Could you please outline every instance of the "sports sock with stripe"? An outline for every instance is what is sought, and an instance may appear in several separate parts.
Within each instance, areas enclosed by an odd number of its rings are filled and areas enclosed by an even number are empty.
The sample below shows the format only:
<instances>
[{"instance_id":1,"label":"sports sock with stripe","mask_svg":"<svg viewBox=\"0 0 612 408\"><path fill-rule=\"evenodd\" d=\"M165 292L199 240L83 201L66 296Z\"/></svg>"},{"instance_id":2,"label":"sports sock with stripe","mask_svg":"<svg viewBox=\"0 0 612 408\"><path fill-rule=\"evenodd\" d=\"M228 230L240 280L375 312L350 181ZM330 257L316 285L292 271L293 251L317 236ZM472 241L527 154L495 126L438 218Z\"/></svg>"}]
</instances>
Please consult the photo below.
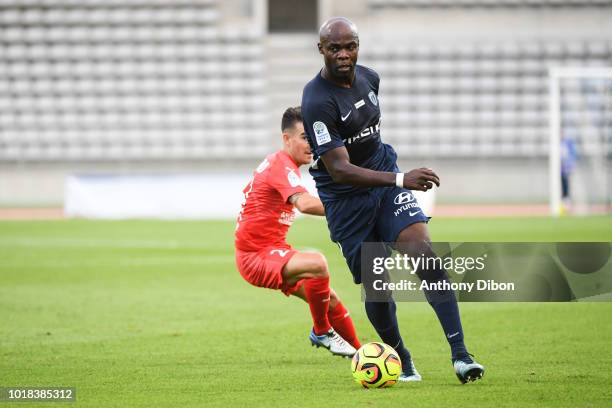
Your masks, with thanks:
<instances>
[{"instance_id":1,"label":"sports sock with stripe","mask_svg":"<svg viewBox=\"0 0 612 408\"><path fill-rule=\"evenodd\" d=\"M304 282L305 295L308 303L313 321L315 335L321 335L326 333L332 328L327 316L329 308L330 289L329 286L329 277L317 278L306 279Z\"/></svg>"},{"instance_id":2,"label":"sports sock with stripe","mask_svg":"<svg viewBox=\"0 0 612 408\"><path fill-rule=\"evenodd\" d=\"M424 290L424 294L432 308L433 308L444 331L447 340L451 349L452 358L455 359L468 354L464 342L464 337L460 315L457 300L454 291L450 290ZM445 272L441 272L444 276L435 280L428 280L428 282L439 282L448 279Z\"/></svg>"},{"instance_id":3,"label":"sports sock with stripe","mask_svg":"<svg viewBox=\"0 0 612 408\"><path fill-rule=\"evenodd\" d=\"M339 335L356 349L360 349L361 345L358 339L354 325L348 311L339 300L334 307L329 309L328 314L328 319L333 328Z\"/></svg>"}]
</instances>

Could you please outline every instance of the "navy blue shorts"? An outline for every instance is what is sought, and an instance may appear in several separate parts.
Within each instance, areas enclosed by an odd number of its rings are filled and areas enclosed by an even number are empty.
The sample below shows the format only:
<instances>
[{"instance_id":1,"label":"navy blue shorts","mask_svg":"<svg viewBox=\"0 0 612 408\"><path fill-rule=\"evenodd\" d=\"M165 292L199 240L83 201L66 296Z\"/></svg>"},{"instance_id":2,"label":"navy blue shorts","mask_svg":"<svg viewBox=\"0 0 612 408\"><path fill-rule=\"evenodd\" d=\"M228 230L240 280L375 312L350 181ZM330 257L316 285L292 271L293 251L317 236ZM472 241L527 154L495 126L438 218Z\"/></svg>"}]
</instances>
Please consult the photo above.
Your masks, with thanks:
<instances>
[{"instance_id":1,"label":"navy blue shorts","mask_svg":"<svg viewBox=\"0 0 612 408\"><path fill-rule=\"evenodd\" d=\"M397 187L381 187L373 188L366 193L348 197L344 199L325 202L326 217L332 240L339 244L353 277L354 283L361 284L361 244L365 242L373 243L377 241L381 243L378 256L388 256L391 249L382 243L394 243L401 231L410 225L420 222L428 222L429 218L423 212L414 196L410 190Z\"/></svg>"}]
</instances>

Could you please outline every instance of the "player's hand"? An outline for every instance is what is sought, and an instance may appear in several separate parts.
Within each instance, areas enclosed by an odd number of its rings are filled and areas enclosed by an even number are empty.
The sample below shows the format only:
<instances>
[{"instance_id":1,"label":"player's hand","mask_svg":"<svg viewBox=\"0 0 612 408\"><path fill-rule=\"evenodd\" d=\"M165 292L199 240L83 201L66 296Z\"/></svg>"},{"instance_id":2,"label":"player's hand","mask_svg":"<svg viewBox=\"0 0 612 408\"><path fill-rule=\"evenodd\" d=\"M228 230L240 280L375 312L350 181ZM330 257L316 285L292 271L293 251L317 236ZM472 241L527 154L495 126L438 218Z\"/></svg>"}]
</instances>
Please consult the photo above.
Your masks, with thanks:
<instances>
[{"instance_id":1,"label":"player's hand","mask_svg":"<svg viewBox=\"0 0 612 408\"><path fill-rule=\"evenodd\" d=\"M403 186L408 189L422 191L426 191L432 188L434 184L439 187L440 186L440 182L439 178L436 173L432 170L428 168L421 168L417 169L414 169L404 174Z\"/></svg>"}]
</instances>

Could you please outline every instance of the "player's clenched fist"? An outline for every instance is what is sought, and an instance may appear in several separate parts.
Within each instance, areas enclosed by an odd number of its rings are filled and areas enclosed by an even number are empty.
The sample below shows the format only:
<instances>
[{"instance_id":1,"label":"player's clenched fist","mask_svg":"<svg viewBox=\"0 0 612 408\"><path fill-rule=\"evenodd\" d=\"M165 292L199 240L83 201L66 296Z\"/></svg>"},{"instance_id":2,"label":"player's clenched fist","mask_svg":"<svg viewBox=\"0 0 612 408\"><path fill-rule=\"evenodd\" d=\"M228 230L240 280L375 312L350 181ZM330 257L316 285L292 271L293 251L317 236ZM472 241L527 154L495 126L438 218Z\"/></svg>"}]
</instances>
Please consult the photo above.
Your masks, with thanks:
<instances>
[{"instance_id":1,"label":"player's clenched fist","mask_svg":"<svg viewBox=\"0 0 612 408\"><path fill-rule=\"evenodd\" d=\"M440 186L440 182L439 178L436 173L432 170L428 168L420 168L418 169L414 169L404 174L403 181L403 187L408 189L422 191L426 191L432 188L434 184L439 187Z\"/></svg>"}]
</instances>

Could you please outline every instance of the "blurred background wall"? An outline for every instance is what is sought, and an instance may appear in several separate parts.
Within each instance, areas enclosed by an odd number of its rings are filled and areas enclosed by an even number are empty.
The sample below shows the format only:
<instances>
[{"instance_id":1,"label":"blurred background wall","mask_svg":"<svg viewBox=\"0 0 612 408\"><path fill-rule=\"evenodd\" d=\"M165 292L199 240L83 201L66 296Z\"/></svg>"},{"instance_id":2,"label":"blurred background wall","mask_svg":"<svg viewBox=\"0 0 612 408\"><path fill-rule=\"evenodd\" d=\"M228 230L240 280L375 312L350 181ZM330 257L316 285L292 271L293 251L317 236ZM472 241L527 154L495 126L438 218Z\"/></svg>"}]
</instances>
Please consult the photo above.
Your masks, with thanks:
<instances>
[{"instance_id":1,"label":"blurred background wall","mask_svg":"<svg viewBox=\"0 0 612 408\"><path fill-rule=\"evenodd\" d=\"M300 104L302 86L316 74L323 63L316 49L318 25L328 17L341 14L354 20L360 29L360 62L377 70L381 76L382 138L397 149L404 169L426 165L439 171L444 186L438 192L438 203L544 203L548 198L549 107L548 68L560 66L587 67L612 65L612 1L604 0L349 0L105 0L0 0L0 205L63 205L66 176L77 174L217 174L221 177L248 176L265 155L280 147L280 118L285 107ZM582 158L576 171L575 193L597 202L609 202L611 189L612 81L570 80L562 87L563 132L575 135Z\"/></svg>"}]
</instances>

